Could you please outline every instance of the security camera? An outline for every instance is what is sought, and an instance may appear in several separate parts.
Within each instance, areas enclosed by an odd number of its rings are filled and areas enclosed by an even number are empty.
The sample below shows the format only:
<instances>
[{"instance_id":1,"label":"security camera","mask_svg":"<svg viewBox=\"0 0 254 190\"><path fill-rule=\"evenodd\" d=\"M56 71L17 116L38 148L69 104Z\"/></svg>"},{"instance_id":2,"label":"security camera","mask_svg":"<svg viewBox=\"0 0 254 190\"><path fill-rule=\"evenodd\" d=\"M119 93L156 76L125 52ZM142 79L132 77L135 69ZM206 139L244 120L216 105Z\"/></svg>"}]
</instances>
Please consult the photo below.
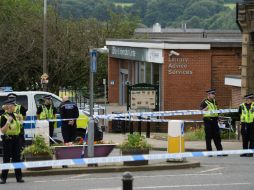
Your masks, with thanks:
<instances>
[{"instance_id":1,"label":"security camera","mask_svg":"<svg viewBox=\"0 0 254 190\"><path fill-rule=\"evenodd\" d=\"M181 54L173 50L171 50L169 56L176 55L174 56L179 56Z\"/></svg>"}]
</instances>

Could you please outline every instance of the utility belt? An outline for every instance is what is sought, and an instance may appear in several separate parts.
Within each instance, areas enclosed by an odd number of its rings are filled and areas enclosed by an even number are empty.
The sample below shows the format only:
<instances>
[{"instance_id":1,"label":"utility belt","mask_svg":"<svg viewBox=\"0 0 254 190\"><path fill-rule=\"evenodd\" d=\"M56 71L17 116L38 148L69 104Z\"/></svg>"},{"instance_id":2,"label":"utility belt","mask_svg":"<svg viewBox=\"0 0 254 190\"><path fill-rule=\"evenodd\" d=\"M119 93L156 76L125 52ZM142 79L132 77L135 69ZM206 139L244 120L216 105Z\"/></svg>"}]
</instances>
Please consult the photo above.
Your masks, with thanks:
<instances>
[{"instance_id":1,"label":"utility belt","mask_svg":"<svg viewBox=\"0 0 254 190\"><path fill-rule=\"evenodd\" d=\"M11 140L19 138L19 135L1 135L2 140Z\"/></svg>"}]
</instances>

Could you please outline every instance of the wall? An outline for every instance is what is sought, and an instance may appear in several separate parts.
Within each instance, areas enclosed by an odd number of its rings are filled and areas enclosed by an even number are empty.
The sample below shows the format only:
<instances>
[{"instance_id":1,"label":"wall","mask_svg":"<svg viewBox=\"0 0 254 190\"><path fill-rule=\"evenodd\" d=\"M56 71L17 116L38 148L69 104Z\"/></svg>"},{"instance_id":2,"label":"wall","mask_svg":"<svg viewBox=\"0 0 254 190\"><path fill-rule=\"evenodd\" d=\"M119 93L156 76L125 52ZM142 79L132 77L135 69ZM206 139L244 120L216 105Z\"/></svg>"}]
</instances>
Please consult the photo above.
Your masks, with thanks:
<instances>
[{"instance_id":1,"label":"wall","mask_svg":"<svg viewBox=\"0 0 254 190\"><path fill-rule=\"evenodd\" d=\"M236 87L232 86L232 108L238 108L239 106L242 102L243 101L241 95L241 89L240 87Z\"/></svg>"},{"instance_id":2,"label":"wall","mask_svg":"<svg viewBox=\"0 0 254 190\"><path fill-rule=\"evenodd\" d=\"M212 50L212 87L217 89L216 90L216 96L218 103L221 108L227 108L232 104L231 99L232 96L231 91L231 86L226 85L224 84L225 76L226 75L240 75L241 69L240 71L241 60L240 53L241 49L223 48L224 49L218 48Z\"/></svg>"}]
</instances>

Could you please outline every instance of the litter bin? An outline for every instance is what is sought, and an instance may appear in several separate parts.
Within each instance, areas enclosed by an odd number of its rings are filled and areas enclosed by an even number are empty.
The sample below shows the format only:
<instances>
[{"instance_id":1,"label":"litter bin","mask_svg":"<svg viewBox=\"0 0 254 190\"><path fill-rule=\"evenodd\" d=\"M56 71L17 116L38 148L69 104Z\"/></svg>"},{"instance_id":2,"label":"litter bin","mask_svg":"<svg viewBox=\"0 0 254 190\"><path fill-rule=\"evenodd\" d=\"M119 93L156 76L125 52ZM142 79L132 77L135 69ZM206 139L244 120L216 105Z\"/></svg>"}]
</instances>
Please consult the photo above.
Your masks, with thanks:
<instances>
[{"instance_id":1,"label":"litter bin","mask_svg":"<svg viewBox=\"0 0 254 190\"><path fill-rule=\"evenodd\" d=\"M172 120L168 122L168 150L167 148L168 153L179 153L184 152L185 148L184 147L184 122L180 120Z\"/></svg>"},{"instance_id":2,"label":"litter bin","mask_svg":"<svg viewBox=\"0 0 254 190\"><path fill-rule=\"evenodd\" d=\"M126 132L127 128L126 130L126 124L125 120L118 120L119 117L119 119L123 119L126 117L121 117L122 116L118 117L115 117L115 119L112 119L112 132ZM112 112L112 114L123 114L120 112Z\"/></svg>"}]
</instances>

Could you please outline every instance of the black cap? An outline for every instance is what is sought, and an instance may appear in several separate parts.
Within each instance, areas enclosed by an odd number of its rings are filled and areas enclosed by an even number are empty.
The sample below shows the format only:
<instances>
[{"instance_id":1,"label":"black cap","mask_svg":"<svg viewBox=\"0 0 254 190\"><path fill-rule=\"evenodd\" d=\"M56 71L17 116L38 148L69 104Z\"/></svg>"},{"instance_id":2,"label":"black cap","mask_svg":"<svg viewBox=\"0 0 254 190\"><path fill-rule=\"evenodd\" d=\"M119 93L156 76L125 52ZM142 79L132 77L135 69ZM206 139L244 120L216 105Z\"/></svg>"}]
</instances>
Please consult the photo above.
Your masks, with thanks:
<instances>
[{"instance_id":1,"label":"black cap","mask_svg":"<svg viewBox=\"0 0 254 190\"><path fill-rule=\"evenodd\" d=\"M216 90L214 89L210 89L206 91L206 93L211 94L215 94Z\"/></svg>"},{"instance_id":2,"label":"black cap","mask_svg":"<svg viewBox=\"0 0 254 190\"><path fill-rule=\"evenodd\" d=\"M46 95L42 98L47 99L52 99L52 96L50 95Z\"/></svg>"},{"instance_id":3,"label":"black cap","mask_svg":"<svg viewBox=\"0 0 254 190\"><path fill-rule=\"evenodd\" d=\"M14 99L18 96L14 93L10 93L7 95L8 99Z\"/></svg>"},{"instance_id":4,"label":"black cap","mask_svg":"<svg viewBox=\"0 0 254 190\"><path fill-rule=\"evenodd\" d=\"M253 99L254 96L253 93L251 93L246 95L243 97L246 99Z\"/></svg>"},{"instance_id":5,"label":"black cap","mask_svg":"<svg viewBox=\"0 0 254 190\"><path fill-rule=\"evenodd\" d=\"M16 101L13 99L6 99L8 100L4 101L4 105L10 105L11 104L15 105Z\"/></svg>"}]
</instances>

